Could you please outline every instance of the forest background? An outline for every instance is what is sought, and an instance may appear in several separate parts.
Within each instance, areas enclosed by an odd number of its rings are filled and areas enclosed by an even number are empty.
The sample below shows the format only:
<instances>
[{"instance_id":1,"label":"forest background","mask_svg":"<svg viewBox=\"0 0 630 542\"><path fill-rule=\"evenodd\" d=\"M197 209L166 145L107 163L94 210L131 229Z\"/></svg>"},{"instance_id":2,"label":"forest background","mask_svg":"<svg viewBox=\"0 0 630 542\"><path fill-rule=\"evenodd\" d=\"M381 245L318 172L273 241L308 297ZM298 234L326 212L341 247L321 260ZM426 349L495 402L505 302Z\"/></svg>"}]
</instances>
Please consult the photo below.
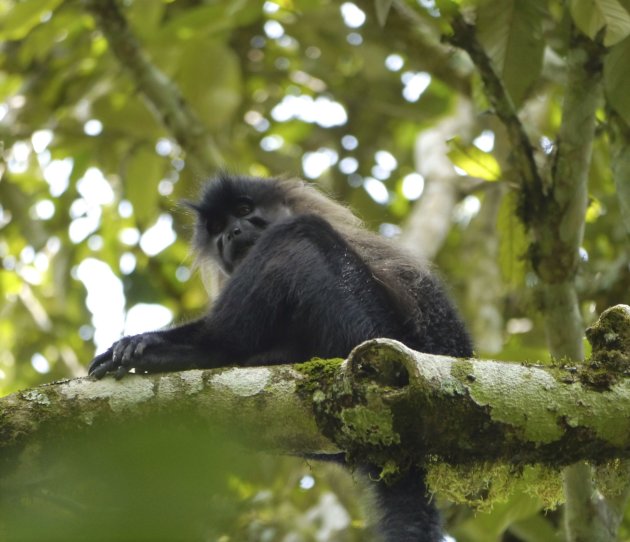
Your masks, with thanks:
<instances>
[{"instance_id":1,"label":"forest background","mask_svg":"<svg viewBox=\"0 0 630 542\"><path fill-rule=\"evenodd\" d=\"M582 358L582 336L569 347L549 308L565 295L548 286L555 283L542 232L554 229L549 219L574 205L536 206L535 189L546 196L556 189L557 170L565 176L567 193L584 194L572 225L574 256L564 273L564 251L556 251L561 284L570 283L577 311L563 314L568 327L585 328L607 307L630 302L630 135L630 4L629 0L549 1L538 0L333 2L302 0L212 2L200 0L155 1L1 0L0 5L0 341L0 395L58 379L83 376L89 359L121 335L162 327L200 314L207 306L206 288L188 250L192 219L178 203L195 197L202 182L219 169L260 176L286 175L302 177L351 207L369 226L433 263L445 278L473 334L478 357L547 363L554 357ZM219 448L208 461L220 466L207 480L203 494L181 487L174 494L203 508L208 518L207 540L365 540L365 518L356 503L352 480L334 467ZM523 491L515 491L509 500L477 513L444 502L450 532L459 541L563 540L561 511L543 511L543 502ZM52 478L5 492L2 502L27 523L34 513L50 519L75 512L82 505ZM157 487L176 487L187 476L175 471ZM619 540L630 540L630 513L620 525Z\"/></svg>"}]
</instances>

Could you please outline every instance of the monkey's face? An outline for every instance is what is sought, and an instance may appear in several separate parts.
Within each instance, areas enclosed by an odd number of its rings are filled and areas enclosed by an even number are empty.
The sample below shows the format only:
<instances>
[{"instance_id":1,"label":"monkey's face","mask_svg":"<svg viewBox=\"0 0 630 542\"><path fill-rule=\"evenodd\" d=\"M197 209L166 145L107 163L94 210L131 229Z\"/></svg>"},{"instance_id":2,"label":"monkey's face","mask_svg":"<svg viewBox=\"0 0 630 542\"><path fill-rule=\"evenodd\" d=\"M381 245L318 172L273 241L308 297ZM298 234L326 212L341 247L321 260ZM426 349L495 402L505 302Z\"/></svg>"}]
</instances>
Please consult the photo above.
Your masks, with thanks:
<instances>
[{"instance_id":1,"label":"monkey's face","mask_svg":"<svg viewBox=\"0 0 630 542\"><path fill-rule=\"evenodd\" d=\"M276 198L262 197L254 191L250 196L242 193L222 193L220 198L208 198L207 193L201 206L196 207L198 214L195 245L202 255L213 259L227 275L231 274L258 240L266 228L278 221L291 215L289 208Z\"/></svg>"}]
</instances>

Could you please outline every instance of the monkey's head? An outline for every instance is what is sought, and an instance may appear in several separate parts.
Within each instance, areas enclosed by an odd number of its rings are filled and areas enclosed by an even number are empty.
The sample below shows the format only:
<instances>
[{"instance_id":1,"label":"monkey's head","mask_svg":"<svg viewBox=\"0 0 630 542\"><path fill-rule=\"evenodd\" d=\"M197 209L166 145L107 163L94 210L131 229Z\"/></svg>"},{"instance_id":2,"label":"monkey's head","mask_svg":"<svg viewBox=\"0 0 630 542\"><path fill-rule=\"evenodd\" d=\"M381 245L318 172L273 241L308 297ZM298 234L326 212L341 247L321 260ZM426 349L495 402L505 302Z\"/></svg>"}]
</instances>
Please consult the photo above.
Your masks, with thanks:
<instances>
[{"instance_id":1,"label":"monkey's head","mask_svg":"<svg viewBox=\"0 0 630 542\"><path fill-rule=\"evenodd\" d=\"M194 239L194 246L201 259L210 258L229 276L268 226L292 214L285 200L285 194L280 181L273 179L264 179L222 175L207 183L198 203L187 203L197 214Z\"/></svg>"}]
</instances>

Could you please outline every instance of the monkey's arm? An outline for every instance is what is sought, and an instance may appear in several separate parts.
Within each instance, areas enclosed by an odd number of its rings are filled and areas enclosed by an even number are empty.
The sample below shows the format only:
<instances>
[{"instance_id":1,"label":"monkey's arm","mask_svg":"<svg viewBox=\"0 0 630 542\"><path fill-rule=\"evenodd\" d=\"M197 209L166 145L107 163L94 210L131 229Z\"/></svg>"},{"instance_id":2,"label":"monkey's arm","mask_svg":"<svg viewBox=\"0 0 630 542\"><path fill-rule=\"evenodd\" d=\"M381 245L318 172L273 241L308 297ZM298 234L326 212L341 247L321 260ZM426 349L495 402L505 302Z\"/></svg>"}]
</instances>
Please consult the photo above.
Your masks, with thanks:
<instances>
[{"instance_id":1,"label":"monkey's arm","mask_svg":"<svg viewBox=\"0 0 630 542\"><path fill-rule=\"evenodd\" d=\"M138 372L164 372L189 369L199 367L207 367L209 363L209 352L204 343L203 336L207 329L207 324L203 318L181 326L166 330L145 333L124 337L112 345L109 349L95 357L91 363L88 370L89 374L101 379L106 373L114 373L115 378L120 379L133 368Z\"/></svg>"},{"instance_id":2,"label":"monkey's arm","mask_svg":"<svg viewBox=\"0 0 630 542\"><path fill-rule=\"evenodd\" d=\"M268 228L235 270L210 312L203 318L180 327L123 338L92 362L89 373L98 378L112 372L119 379L133 368L138 372L157 372L238 365L256 365L306 361L314 357L345 357L354 346L367 339L382 336L404 340L403 330L383 290L361 258L327 222L313 215L300 215L280 222Z\"/></svg>"}]
</instances>

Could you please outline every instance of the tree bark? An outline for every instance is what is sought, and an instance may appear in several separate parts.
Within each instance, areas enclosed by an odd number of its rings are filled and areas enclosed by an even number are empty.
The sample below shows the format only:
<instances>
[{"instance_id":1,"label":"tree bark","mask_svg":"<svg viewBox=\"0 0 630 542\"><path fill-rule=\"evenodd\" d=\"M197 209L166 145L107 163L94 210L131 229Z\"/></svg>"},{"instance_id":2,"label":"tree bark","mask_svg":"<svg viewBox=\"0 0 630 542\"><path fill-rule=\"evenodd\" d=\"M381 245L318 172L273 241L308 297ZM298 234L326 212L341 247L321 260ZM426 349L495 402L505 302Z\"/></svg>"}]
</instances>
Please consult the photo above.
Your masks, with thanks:
<instances>
[{"instance_id":1,"label":"tree bark","mask_svg":"<svg viewBox=\"0 0 630 542\"><path fill-rule=\"evenodd\" d=\"M317 360L299 365L244 368L229 368L149 375L131 375L119 382L110 377L97 381L87 378L62 381L19 392L0 399L0 446L4 452L26 450L27 444L50 428L77 433L109 424L124 424L179 411L219 427L238 427L239 438L259 450L306 455L353 451L353 456L379 464L404 458L422 464L429 455L456 465L480 461L500 461L515 464L542 463L557 466L583 460L597 461L630 457L630 380L627 376L630 346L630 307L621 305L608 310L589 332L598 359L583 367L546 366L440 356L416 352L395 341L380 338L358 345L346 362Z\"/></svg>"}]
</instances>

